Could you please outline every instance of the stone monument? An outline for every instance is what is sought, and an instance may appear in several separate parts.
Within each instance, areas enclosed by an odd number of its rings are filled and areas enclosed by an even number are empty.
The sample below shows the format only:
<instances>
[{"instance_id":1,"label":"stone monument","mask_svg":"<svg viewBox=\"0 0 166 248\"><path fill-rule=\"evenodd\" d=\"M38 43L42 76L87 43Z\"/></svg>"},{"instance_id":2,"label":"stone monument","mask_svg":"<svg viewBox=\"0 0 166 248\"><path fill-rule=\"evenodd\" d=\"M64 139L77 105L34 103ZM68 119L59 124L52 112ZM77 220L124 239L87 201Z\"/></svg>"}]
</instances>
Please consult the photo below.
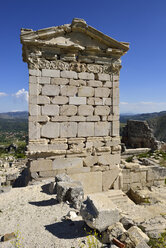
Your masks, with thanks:
<instances>
[{"instance_id":1,"label":"stone monument","mask_svg":"<svg viewBox=\"0 0 166 248\"><path fill-rule=\"evenodd\" d=\"M104 191L119 185L120 181L119 171L120 155L119 118L119 74L121 66L121 56L125 54L129 48L129 43L123 42L119 42L111 38L90 26L84 20L75 18L70 24L33 31L32 29L21 29L21 42L23 45L23 61L27 62L29 70L29 135L28 154L31 174L32 178L43 177L53 177L59 173L65 173L71 176L72 179L81 181L84 187L85 192L90 193Z\"/></svg>"}]
</instances>

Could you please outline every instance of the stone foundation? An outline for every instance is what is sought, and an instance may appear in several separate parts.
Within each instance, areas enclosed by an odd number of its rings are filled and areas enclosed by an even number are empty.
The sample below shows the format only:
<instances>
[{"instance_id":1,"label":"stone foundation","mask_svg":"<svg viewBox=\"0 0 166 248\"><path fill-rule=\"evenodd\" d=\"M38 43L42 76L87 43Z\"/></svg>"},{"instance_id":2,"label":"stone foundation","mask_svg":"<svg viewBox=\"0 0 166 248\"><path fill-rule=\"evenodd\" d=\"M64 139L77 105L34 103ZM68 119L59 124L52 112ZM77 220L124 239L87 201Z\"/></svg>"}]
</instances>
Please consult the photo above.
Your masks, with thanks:
<instances>
[{"instance_id":1,"label":"stone foundation","mask_svg":"<svg viewBox=\"0 0 166 248\"><path fill-rule=\"evenodd\" d=\"M54 175L64 172L71 175L74 179L81 180L88 192L97 192L113 187L113 183L119 172L118 168L120 161L119 114L119 73L121 66L121 62L120 57L127 52L130 44L117 41L88 26L84 20L74 19L71 24L36 31L23 29L21 33L21 41L23 45L23 60L28 63L29 71L29 137L28 154L30 162L30 169L32 178L56 176ZM109 171L110 180L107 184L108 175L105 171ZM116 173L111 173L114 169Z\"/></svg>"}]
</instances>

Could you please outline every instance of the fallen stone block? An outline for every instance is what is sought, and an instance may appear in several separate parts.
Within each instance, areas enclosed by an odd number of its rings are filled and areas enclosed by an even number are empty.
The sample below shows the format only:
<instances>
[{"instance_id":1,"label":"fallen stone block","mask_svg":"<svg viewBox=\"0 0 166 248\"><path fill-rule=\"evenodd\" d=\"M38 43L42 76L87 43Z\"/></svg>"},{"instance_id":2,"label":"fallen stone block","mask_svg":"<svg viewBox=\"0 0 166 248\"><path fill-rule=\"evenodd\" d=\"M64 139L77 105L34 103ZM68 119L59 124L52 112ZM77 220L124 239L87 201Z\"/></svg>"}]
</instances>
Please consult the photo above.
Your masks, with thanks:
<instances>
[{"instance_id":1,"label":"fallen stone block","mask_svg":"<svg viewBox=\"0 0 166 248\"><path fill-rule=\"evenodd\" d=\"M64 202L68 201L71 205L73 207L77 209L79 209L81 206L82 202L84 198L84 194L82 185L80 182L76 181L72 181L67 175L63 174L56 176L56 186L57 200L60 202Z\"/></svg>"},{"instance_id":2,"label":"fallen stone block","mask_svg":"<svg viewBox=\"0 0 166 248\"><path fill-rule=\"evenodd\" d=\"M143 241L146 243L149 241L149 237L139 228L136 226L134 226L130 228L129 227L128 232L129 236L132 241L137 245Z\"/></svg>"},{"instance_id":3,"label":"fallen stone block","mask_svg":"<svg viewBox=\"0 0 166 248\"><path fill-rule=\"evenodd\" d=\"M82 217L88 226L101 232L105 230L110 226L119 221L119 212L115 205L112 202L107 196L102 193L95 193L97 194L92 194L88 196L86 201L84 201L81 207L80 213Z\"/></svg>"},{"instance_id":4,"label":"fallen stone block","mask_svg":"<svg viewBox=\"0 0 166 248\"><path fill-rule=\"evenodd\" d=\"M122 223L118 222L116 223L111 226L109 226L107 230L102 233L102 242L105 243L111 243L114 238L119 238L122 234L126 232L125 228L123 227Z\"/></svg>"}]
</instances>

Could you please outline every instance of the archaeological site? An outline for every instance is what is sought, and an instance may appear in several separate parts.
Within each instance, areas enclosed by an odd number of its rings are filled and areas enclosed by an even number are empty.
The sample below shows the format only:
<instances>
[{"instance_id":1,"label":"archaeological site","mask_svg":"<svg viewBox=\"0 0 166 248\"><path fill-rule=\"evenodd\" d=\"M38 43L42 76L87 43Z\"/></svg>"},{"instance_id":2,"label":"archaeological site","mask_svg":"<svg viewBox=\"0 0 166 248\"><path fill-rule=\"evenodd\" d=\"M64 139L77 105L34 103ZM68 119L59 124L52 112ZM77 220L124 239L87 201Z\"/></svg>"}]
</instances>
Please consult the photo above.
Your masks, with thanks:
<instances>
[{"instance_id":1,"label":"archaeological site","mask_svg":"<svg viewBox=\"0 0 166 248\"><path fill-rule=\"evenodd\" d=\"M0 191L1 195L0 208L0 227L3 231L0 235L0 248L11 248L8 240L13 239L20 241L13 247L42 248L84 248L100 247L117 248L166 248L166 143L157 140L152 130L146 121L127 120L120 138L119 107L119 84L121 64L121 57L129 51L129 43L115 40L90 26L82 19L74 18L70 24L37 30L21 28L21 37L23 61L27 63L29 75L29 136L25 166L19 169L22 165L16 161L12 163L19 167L9 177L7 168L11 167L10 160L6 160L2 173L4 180L3 186L14 183L19 174L19 179L11 191L5 193L4 186ZM20 229L15 234L14 229L17 223ZM20 232L25 240L20 239Z\"/></svg>"}]
</instances>

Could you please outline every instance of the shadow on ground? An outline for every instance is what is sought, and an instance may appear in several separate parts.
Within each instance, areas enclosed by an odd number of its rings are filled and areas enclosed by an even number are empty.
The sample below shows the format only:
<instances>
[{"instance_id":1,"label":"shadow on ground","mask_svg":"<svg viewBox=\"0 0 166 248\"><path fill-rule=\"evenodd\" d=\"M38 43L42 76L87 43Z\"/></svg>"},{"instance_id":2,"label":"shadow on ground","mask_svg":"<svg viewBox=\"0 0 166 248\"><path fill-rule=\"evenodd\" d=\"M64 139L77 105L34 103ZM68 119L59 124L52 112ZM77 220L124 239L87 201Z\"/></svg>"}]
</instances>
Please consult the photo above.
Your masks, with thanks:
<instances>
[{"instance_id":1,"label":"shadow on ground","mask_svg":"<svg viewBox=\"0 0 166 248\"><path fill-rule=\"evenodd\" d=\"M86 230L83 229L88 228L83 220L77 221L63 220L65 221L55 223L50 225L46 225L45 227L47 231L48 231L57 237L61 239L71 239L83 237L87 236Z\"/></svg>"},{"instance_id":2,"label":"shadow on ground","mask_svg":"<svg viewBox=\"0 0 166 248\"><path fill-rule=\"evenodd\" d=\"M58 204L58 201L56 199L52 198L50 200L46 200L34 202L29 202L29 204L40 207L44 207L53 205Z\"/></svg>"},{"instance_id":3,"label":"shadow on ground","mask_svg":"<svg viewBox=\"0 0 166 248\"><path fill-rule=\"evenodd\" d=\"M40 192L45 193L49 195L53 195L49 192L49 189L50 183L46 184L41 186L42 190L42 191Z\"/></svg>"}]
</instances>

